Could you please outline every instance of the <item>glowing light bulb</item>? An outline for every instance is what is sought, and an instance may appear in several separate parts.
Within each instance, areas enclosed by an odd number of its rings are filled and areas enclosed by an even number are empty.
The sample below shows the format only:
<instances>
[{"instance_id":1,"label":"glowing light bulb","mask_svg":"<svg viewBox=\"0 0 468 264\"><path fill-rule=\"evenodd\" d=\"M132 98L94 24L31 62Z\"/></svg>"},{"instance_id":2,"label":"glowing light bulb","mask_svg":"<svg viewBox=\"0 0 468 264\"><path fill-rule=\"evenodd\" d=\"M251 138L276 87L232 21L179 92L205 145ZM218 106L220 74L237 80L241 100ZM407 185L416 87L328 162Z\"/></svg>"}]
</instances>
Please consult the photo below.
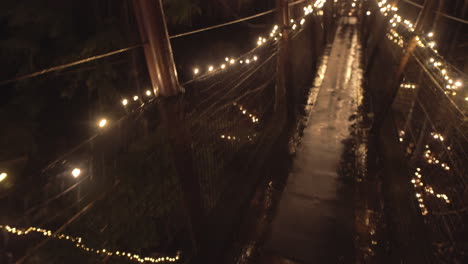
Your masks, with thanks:
<instances>
[{"instance_id":1,"label":"glowing light bulb","mask_svg":"<svg viewBox=\"0 0 468 264\"><path fill-rule=\"evenodd\" d=\"M152 94L150 90L147 90L146 93L147 96L151 96L151 94Z\"/></svg>"},{"instance_id":2,"label":"glowing light bulb","mask_svg":"<svg viewBox=\"0 0 468 264\"><path fill-rule=\"evenodd\" d=\"M367 16L371 15L371 11L367 11L366 14Z\"/></svg>"},{"instance_id":3,"label":"glowing light bulb","mask_svg":"<svg viewBox=\"0 0 468 264\"><path fill-rule=\"evenodd\" d=\"M433 32L430 32L426 35L429 35L427 36L431 38L435 35L434 34Z\"/></svg>"},{"instance_id":4,"label":"glowing light bulb","mask_svg":"<svg viewBox=\"0 0 468 264\"><path fill-rule=\"evenodd\" d=\"M4 172L3 172L1 173L0 174L0 182L1 182L7 178L8 174Z\"/></svg>"},{"instance_id":5,"label":"glowing light bulb","mask_svg":"<svg viewBox=\"0 0 468 264\"><path fill-rule=\"evenodd\" d=\"M225 59L226 62L230 60L229 59L227 56Z\"/></svg>"},{"instance_id":6,"label":"glowing light bulb","mask_svg":"<svg viewBox=\"0 0 468 264\"><path fill-rule=\"evenodd\" d=\"M222 64L221 67L221 69L225 69L226 65L224 64Z\"/></svg>"},{"instance_id":7,"label":"glowing light bulb","mask_svg":"<svg viewBox=\"0 0 468 264\"><path fill-rule=\"evenodd\" d=\"M460 87L462 86L462 82L458 81L456 81L455 84L455 86Z\"/></svg>"},{"instance_id":8,"label":"glowing light bulb","mask_svg":"<svg viewBox=\"0 0 468 264\"><path fill-rule=\"evenodd\" d=\"M72 173L71 173L74 178L76 178L80 176L81 172L82 171L78 168L74 168L72 171Z\"/></svg>"},{"instance_id":9,"label":"glowing light bulb","mask_svg":"<svg viewBox=\"0 0 468 264\"><path fill-rule=\"evenodd\" d=\"M246 64L249 64L250 62L250 60L248 58L246 61Z\"/></svg>"},{"instance_id":10,"label":"glowing light bulb","mask_svg":"<svg viewBox=\"0 0 468 264\"><path fill-rule=\"evenodd\" d=\"M123 99L122 101L122 105L126 106L128 104L128 100L127 99Z\"/></svg>"},{"instance_id":11,"label":"glowing light bulb","mask_svg":"<svg viewBox=\"0 0 468 264\"><path fill-rule=\"evenodd\" d=\"M255 55L253 58L254 61L257 61L258 59L257 55L256 57Z\"/></svg>"},{"instance_id":12,"label":"glowing light bulb","mask_svg":"<svg viewBox=\"0 0 468 264\"><path fill-rule=\"evenodd\" d=\"M139 97L135 95L133 98L134 101L137 101Z\"/></svg>"},{"instance_id":13,"label":"glowing light bulb","mask_svg":"<svg viewBox=\"0 0 468 264\"><path fill-rule=\"evenodd\" d=\"M213 66L209 66L208 69L208 71L213 71L214 67Z\"/></svg>"},{"instance_id":14,"label":"glowing light bulb","mask_svg":"<svg viewBox=\"0 0 468 264\"><path fill-rule=\"evenodd\" d=\"M303 17L300 22L301 26L302 25L305 23L305 19Z\"/></svg>"},{"instance_id":15,"label":"glowing light bulb","mask_svg":"<svg viewBox=\"0 0 468 264\"><path fill-rule=\"evenodd\" d=\"M102 119L99 121L99 125L98 123L99 127L101 127L102 128L106 126L107 122L107 120L106 119Z\"/></svg>"},{"instance_id":16,"label":"glowing light bulb","mask_svg":"<svg viewBox=\"0 0 468 264\"><path fill-rule=\"evenodd\" d=\"M232 58L230 61L230 64L234 64L235 62L234 58L233 60Z\"/></svg>"},{"instance_id":17,"label":"glowing light bulb","mask_svg":"<svg viewBox=\"0 0 468 264\"><path fill-rule=\"evenodd\" d=\"M428 45L432 48L434 48L436 44L433 40L432 42L429 42Z\"/></svg>"}]
</instances>

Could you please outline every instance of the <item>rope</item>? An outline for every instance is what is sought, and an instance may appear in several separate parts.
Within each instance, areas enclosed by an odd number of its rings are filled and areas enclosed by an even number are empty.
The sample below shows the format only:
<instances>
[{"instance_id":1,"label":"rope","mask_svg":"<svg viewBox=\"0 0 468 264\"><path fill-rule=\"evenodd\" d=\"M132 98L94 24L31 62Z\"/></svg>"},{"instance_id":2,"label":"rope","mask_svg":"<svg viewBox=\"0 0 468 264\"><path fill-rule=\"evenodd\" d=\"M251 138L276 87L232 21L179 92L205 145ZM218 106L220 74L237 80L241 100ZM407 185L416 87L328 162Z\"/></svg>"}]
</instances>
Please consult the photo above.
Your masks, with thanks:
<instances>
[{"instance_id":1,"label":"rope","mask_svg":"<svg viewBox=\"0 0 468 264\"><path fill-rule=\"evenodd\" d=\"M266 15L274 12L277 9L272 9L258 14L247 17L217 25L204 28L188 32L182 33L175 35L169 37L169 39L173 39L190 35L203 32L222 27L238 23L252 19Z\"/></svg>"},{"instance_id":2,"label":"rope","mask_svg":"<svg viewBox=\"0 0 468 264\"><path fill-rule=\"evenodd\" d=\"M90 57L80 60L61 65L60 65L45 69L32 73L11 79L0 82L0 86L10 83L35 77L46 74L52 72L61 70L92 61L110 56L121 53L141 47L144 44L139 44L137 45L136 45L121 49L103 54Z\"/></svg>"}]
</instances>

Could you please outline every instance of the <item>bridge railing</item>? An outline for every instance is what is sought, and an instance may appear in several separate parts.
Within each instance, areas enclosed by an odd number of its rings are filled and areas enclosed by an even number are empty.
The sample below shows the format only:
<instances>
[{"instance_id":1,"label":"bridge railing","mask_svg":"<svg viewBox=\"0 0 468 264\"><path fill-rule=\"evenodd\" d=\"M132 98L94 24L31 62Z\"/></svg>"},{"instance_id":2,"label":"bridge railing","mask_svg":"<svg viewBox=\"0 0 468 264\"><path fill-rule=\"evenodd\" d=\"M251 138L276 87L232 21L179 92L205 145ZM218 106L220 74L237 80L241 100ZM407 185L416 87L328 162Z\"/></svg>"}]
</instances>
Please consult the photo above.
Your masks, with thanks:
<instances>
[{"instance_id":1,"label":"bridge railing","mask_svg":"<svg viewBox=\"0 0 468 264\"><path fill-rule=\"evenodd\" d=\"M157 263L162 259L171 262L199 258L207 262L219 260L232 248L229 261L234 262L240 251L241 236L235 233L258 185L269 183L272 163L281 163L278 159L288 149L281 137L286 125L284 97L277 97L278 41L272 37L241 57L229 58L211 72L198 74L195 79L184 84L185 93L177 99L184 110L182 119L188 132L191 154L197 178L195 193L186 193L174 168L173 152L160 110L163 103L152 91L139 91L138 95L124 96L117 104L95 107L96 111L105 108L116 114L99 120L89 138L48 164L40 173L20 178L6 200L1 201L0 207L9 213L1 219L1 223L16 227L6 229L9 234L24 235L30 226L45 229L26 246L15 240L6 246L5 252L18 251L14 258L22 261L70 263L70 255L76 263L95 262L111 258L117 262L138 261L146 257ZM323 47L323 12L317 7L303 22L304 6L296 4L294 14L302 14L291 23L291 69L293 80L288 88L298 102L303 102L315 73L315 63ZM202 219L199 227L193 225L191 212L186 203L187 197L199 197ZM30 183L38 182L38 177L45 185L32 189ZM95 112L91 110L88 122L94 123ZM92 254L76 254L77 250L85 251Z\"/></svg>"},{"instance_id":2,"label":"bridge railing","mask_svg":"<svg viewBox=\"0 0 468 264\"><path fill-rule=\"evenodd\" d=\"M468 171L468 131L467 120L468 108L464 85L467 77L438 54L431 39L431 34L423 36L414 31L414 26L389 7L378 1L380 5L371 11L378 14L365 19L376 22L365 29L369 31L368 54L368 70L369 86L377 119L388 118L394 121L395 134L379 131L380 135L392 135L396 137L385 139L400 145L399 149L407 162L408 168L400 170L404 175L395 176L401 179L391 181L392 186L386 186L387 192L401 192L389 200L389 207L394 209L390 219L395 218L393 222L396 238L412 237L406 241L399 241L403 244L413 240L409 249L401 249L408 254L400 258L410 260L412 250L424 251L419 255L429 263L449 263L464 262L467 253L466 238L468 215L466 199L468 192L466 175ZM408 59L400 80L394 78ZM385 108L393 101L390 111ZM417 45L410 49L412 41ZM406 199L408 204L401 203Z\"/></svg>"}]
</instances>

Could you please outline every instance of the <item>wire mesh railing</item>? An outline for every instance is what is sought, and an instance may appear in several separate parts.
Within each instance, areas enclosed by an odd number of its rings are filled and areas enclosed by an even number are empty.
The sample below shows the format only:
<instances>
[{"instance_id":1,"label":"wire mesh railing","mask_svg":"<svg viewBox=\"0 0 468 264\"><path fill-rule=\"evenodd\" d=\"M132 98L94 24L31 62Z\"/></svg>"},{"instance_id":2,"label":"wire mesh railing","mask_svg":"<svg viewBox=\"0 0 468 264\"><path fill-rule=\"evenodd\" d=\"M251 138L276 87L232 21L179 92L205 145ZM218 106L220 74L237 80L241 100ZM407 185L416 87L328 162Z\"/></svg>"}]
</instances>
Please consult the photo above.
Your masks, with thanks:
<instances>
[{"instance_id":1,"label":"wire mesh railing","mask_svg":"<svg viewBox=\"0 0 468 264\"><path fill-rule=\"evenodd\" d=\"M399 192L399 196L407 198L408 204L398 204L394 193L389 195L393 200L387 200L394 209L389 217L389 224L394 225L395 237L411 237L415 242L413 251L416 247L427 263L462 263L467 261L468 253L466 236L468 217L466 199L468 192L466 181L468 158L467 152L468 142L468 128L466 124L468 110L462 85L463 74L459 73L431 49L427 48L431 43L422 44L425 40L421 40L411 52L400 83L394 79L397 71L408 51L411 40L415 35L398 25L386 24L390 18L375 18L376 22L374 26L369 28L370 32L369 50L376 50L375 60L372 68L368 68L370 90L373 98L373 107L378 119L386 112L385 106L394 99L390 112L389 119L394 121L396 138L387 138L386 141L394 141L399 143L401 152L408 165L408 171L401 170L405 175L398 176L402 181L389 181L395 186L386 186L387 192ZM408 255L399 258L409 260L414 256L409 249L400 251ZM387 33L383 37L383 41L379 42L378 37L381 30ZM421 226L417 226L412 219L420 219ZM390 135L386 131L379 135ZM395 98L391 96L397 90Z\"/></svg>"},{"instance_id":2,"label":"wire mesh railing","mask_svg":"<svg viewBox=\"0 0 468 264\"><path fill-rule=\"evenodd\" d=\"M199 193L189 194L184 190L173 159L174 151L161 109L163 102L150 91L130 97L123 97L117 106L104 106L119 114L101 120L89 137L58 158L47 164L41 172L36 174L25 173L26 177L16 179L18 184L8 194L7 199L0 200L0 207L9 214L1 216L1 227L6 237L32 235L30 240L11 239L1 250L11 255L10 260L29 263L75 263L109 261L120 263L131 261L166 262L189 261L198 254L207 261L222 258L231 245L237 227L256 187L263 179L262 169L272 152L285 150L284 142L278 143L286 124L285 104L278 104L283 98L278 98L276 85L278 68L279 38L269 41L236 59L236 63L227 67L202 75L185 84L185 94L177 99L177 104L183 106L182 119L189 133L190 151L198 181ZM315 59L309 49L321 50L322 37L313 38L314 34L322 34L321 28L323 11L314 5L313 28L306 29L305 19L296 19L290 33L295 47L300 47L302 52L294 52L298 62L293 65L295 78L300 79L291 88L298 99L307 93L307 78L313 77ZM200 227L194 227L186 202L189 195L199 196L203 222ZM93 122L95 115L91 109L88 122ZM197 240L196 232L203 232L203 240ZM305 13L313 13L312 6ZM296 13L304 12L301 6ZM35 183L38 188L30 188Z\"/></svg>"}]
</instances>

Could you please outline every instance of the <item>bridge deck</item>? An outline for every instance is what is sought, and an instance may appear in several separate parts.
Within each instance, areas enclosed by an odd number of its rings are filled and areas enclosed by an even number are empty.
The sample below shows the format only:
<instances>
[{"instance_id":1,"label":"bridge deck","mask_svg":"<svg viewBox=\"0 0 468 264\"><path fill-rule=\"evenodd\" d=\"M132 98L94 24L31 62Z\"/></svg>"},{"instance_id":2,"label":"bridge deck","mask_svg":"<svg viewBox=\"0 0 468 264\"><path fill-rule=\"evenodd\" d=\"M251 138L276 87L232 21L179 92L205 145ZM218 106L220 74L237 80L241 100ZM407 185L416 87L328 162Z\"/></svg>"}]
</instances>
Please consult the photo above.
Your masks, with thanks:
<instances>
[{"instance_id":1,"label":"bridge deck","mask_svg":"<svg viewBox=\"0 0 468 264\"><path fill-rule=\"evenodd\" d=\"M333 43L330 52L324 78L317 97L315 106L311 110L310 117L294 162L292 171L279 204L277 214L273 220L271 234L265 247L276 255L291 259L303 263L350 263L354 251L353 240L353 203L351 195L351 184L345 182L338 172L344 149L343 141L351 136L351 126L361 100L361 84L362 72L360 68L360 48L357 31L352 19L342 20L338 29Z\"/></svg>"}]
</instances>

